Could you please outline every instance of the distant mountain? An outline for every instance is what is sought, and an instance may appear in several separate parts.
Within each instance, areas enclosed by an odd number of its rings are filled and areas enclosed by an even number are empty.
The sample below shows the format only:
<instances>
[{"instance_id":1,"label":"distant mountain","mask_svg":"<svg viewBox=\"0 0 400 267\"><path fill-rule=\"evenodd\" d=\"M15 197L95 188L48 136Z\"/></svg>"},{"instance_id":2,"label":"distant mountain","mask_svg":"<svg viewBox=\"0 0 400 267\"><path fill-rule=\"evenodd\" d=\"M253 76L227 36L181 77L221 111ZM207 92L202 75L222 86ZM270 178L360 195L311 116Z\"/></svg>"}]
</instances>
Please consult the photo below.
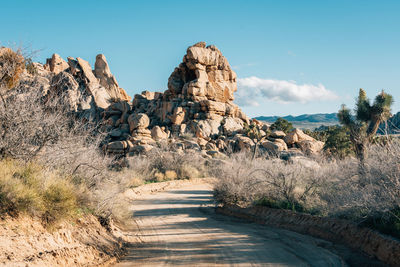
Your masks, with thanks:
<instances>
[{"instance_id":1,"label":"distant mountain","mask_svg":"<svg viewBox=\"0 0 400 267\"><path fill-rule=\"evenodd\" d=\"M325 114L319 113L321 114L305 114L297 116L293 116L291 115L281 117L291 122L313 123L319 123L324 124L322 123L331 124L338 124L339 122L337 117L337 113L333 113ZM258 116L260 117L255 117L255 119L271 123L275 122L280 116Z\"/></svg>"},{"instance_id":2,"label":"distant mountain","mask_svg":"<svg viewBox=\"0 0 400 267\"><path fill-rule=\"evenodd\" d=\"M323 125L328 126L339 124L337 113L331 113L327 114L305 114L297 116L290 115L281 117L292 123L294 127L305 129L311 129L313 130ZM392 134L400 134L400 111L391 117L386 123L382 123L379 128L378 134L386 134L384 133ZM281 116L260 116L254 118L260 121L264 121L269 123L273 123Z\"/></svg>"}]
</instances>

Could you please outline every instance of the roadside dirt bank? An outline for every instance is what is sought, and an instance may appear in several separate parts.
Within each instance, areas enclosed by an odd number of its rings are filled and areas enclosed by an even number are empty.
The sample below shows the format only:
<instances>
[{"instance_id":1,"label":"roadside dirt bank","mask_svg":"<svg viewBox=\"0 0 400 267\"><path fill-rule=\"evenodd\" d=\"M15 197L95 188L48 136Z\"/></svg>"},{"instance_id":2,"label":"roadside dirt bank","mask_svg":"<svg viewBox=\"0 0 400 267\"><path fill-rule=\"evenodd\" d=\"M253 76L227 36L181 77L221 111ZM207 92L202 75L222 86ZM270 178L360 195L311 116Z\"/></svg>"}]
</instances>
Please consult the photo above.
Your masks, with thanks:
<instances>
[{"instance_id":1,"label":"roadside dirt bank","mask_svg":"<svg viewBox=\"0 0 400 267\"><path fill-rule=\"evenodd\" d=\"M216 208L217 213L232 216L261 224L297 232L330 241L337 244L342 244L354 249L365 252L367 254L378 259L382 262L392 266L400 266L400 242L393 238L381 234L368 228L358 226L348 221L336 219L319 217L306 214L301 214L286 210L273 209L266 207L260 207L243 208L235 206L225 206Z\"/></svg>"},{"instance_id":2,"label":"roadside dirt bank","mask_svg":"<svg viewBox=\"0 0 400 267\"><path fill-rule=\"evenodd\" d=\"M15 218L8 217L0 221L0 266L99 266L108 265L114 262L123 251L124 234L112 224L110 232L103 228L96 218L90 215L79 219L74 223L63 223L55 229L48 229L44 228L40 221L30 217L22 216Z\"/></svg>"}]
</instances>

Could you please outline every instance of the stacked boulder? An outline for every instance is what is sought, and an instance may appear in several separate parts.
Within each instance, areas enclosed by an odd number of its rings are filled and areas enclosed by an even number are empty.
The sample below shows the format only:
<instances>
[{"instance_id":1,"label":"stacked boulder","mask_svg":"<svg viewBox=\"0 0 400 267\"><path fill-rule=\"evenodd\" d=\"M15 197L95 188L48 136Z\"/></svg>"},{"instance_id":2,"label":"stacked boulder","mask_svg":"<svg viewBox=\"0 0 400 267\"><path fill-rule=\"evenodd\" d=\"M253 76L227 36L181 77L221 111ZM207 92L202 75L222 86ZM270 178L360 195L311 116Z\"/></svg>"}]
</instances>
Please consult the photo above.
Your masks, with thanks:
<instances>
[{"instance_id":1,"label":"stacked boulder","mask_svg":"<svg viewBox=\"0 0 400 267\"><path fill-rule=\"evenodd\" d=\"M212 136L223 134L231 135L239 131L243 128L244 123L249 123L249 119L233 102L234 98L233 93L237 90L236 83L236 74L231 68L227 60L215 46L207 46L203 41L188 48L182 62L173 72L169 78L168 83L168 89L163 93L152 93L146 91L134 96L133 105L134 112L147 114L151 120L150 127L158 126L163 126L168 128L172 134L177 135L187 133L192 133L199 138L210 140Z\"/></svg>"}]
</instances>

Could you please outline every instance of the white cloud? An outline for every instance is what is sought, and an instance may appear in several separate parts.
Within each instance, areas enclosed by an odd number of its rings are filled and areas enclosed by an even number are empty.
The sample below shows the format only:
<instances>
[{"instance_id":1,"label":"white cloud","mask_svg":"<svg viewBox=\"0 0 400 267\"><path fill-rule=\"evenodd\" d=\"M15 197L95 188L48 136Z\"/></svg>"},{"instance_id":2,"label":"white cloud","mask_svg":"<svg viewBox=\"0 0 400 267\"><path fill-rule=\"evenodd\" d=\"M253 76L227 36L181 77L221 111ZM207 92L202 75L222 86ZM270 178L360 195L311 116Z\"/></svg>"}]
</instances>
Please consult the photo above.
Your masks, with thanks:
<instances>
[{"instance_id":1,"label":"white cloud","mask_svg":"<svg viewBox=\"0 0 400 267\"><path fill-rule=\"evenodd\" d=\"M243 106L258 106L261 100L269 100L281 103L294 103L292 102L306 103L316 101L325 101L338 99L338 96L333 92L325 88L325 86L321 84L316 85L308 84L298 84L294 81L277 80L269 79L263 79L253 76L252 77L238 79L238 90L236 94L236 103Z\"/></svg>"}]
</instances>

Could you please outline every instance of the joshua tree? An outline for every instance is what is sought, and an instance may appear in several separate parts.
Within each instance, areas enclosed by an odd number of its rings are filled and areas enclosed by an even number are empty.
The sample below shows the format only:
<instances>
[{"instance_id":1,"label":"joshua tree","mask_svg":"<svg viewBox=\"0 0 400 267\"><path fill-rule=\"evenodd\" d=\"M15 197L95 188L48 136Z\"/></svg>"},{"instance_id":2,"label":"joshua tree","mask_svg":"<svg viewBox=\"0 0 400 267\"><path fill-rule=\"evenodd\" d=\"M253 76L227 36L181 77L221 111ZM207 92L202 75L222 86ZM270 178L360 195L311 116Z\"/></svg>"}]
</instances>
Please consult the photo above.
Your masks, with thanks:
<instances>
[{"instance_id":1,"label":"joshua tree","mask_svg":"<svg viewBox=\"0 0 400 267\"><path fill-rule=\"evenodd\" d=\"M343 104L342 107L339 111L338 116L340 123L346 126L350 132L350 139L354 146L355 152L357 157L360 161L361 165L363 165L366 154L366 149L375 135L381 123L387 120L391 115L391 107L393 103L393 97L383 91L375 97L373 104L371 106L370 100L368 99L364 90L360 88L355 110L355 116L353 116L350 110Z\"/></svg>"},{"instance_id":2,"label":"joshua tree","mask_svg":"<svg viewBox=\"0 0 400 267\"><path fill-rule=\"evenodd\" d=\"M260 130L254 122L253 121L250 125L246 124L244 126L244 132L246 136L250 138L253 142L254 146L252 158L252 160L254 160L256 156L259 143L263 140L262 134L261 134Z\"/></svg>"}]
</instances>

